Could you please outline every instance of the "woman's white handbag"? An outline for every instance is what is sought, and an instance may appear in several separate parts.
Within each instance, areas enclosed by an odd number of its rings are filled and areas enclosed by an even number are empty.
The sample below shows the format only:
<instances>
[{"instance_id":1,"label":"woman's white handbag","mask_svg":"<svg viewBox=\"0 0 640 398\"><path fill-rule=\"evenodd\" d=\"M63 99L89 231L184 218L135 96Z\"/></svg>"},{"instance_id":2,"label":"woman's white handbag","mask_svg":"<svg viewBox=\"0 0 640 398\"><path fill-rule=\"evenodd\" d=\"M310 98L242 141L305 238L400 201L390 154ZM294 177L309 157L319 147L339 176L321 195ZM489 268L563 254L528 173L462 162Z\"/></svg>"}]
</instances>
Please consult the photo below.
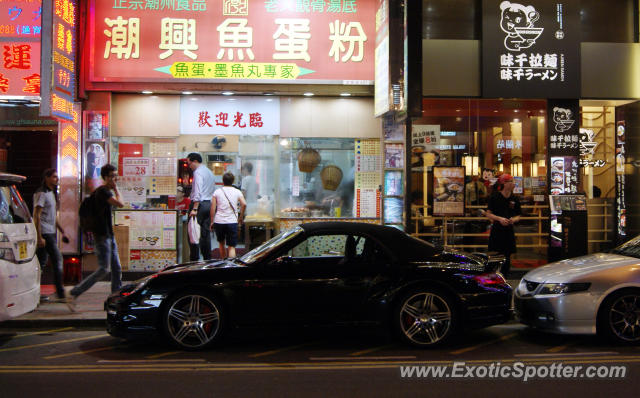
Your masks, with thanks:
<instances>
[{"instance_id":1,"label":"woman's white handbag","mask_svg":"<svg viewBox=\"0 0 640 398\"><path fill-rule=\"evenodd\" d=\"M187 227L188 231L189 240L191 244L198 244L200 239L201 229L200 225L199 225L195 216L193 216L189 218L189 219Z\"/></svg>"}]
</instances>

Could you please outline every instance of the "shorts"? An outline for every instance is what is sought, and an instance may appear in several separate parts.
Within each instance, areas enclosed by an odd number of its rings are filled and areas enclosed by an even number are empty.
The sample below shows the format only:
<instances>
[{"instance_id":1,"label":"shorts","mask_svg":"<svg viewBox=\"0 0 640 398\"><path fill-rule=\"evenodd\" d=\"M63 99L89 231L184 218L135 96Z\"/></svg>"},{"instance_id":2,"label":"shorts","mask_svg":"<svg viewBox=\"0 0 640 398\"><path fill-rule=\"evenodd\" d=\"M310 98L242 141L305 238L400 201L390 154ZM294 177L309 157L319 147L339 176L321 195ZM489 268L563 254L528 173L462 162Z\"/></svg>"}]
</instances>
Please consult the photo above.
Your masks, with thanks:
<instances>
[{"instance_id":1,"label":"shorts","mask_svg":"<svg viewBox=\"0 0 640 398\"><path fill-rule=\"evenodd\" d=\"M237 231L238 229L238 223L224 224L214 223L214 229L218 242L225 242L227 247L234 247L237 245L238 235Z\"/></svg>"}]
</instances>

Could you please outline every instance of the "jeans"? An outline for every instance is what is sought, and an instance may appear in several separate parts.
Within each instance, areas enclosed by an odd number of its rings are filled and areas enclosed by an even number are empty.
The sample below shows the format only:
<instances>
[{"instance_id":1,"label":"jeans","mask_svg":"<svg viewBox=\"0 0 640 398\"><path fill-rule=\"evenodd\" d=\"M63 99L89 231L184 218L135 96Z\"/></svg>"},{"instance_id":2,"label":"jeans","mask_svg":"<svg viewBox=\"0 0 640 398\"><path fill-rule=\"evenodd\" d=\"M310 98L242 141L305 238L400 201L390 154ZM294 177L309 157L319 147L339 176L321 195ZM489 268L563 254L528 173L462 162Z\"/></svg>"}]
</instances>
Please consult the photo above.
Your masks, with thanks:
<instances>
[{"instance_id":1,"label":"jeans","mask_svg":"<svg viewBox=\"0 0 640 398\"><path fill-rule=\"evenodd\" d=\"M52 261L55 288L58 298L64 298L64 290L62 281L63 279L63 259L58 247L56 233L50 234L42 234L42 236L45 241L45 247L41 248L38 248L36 254L42 268L44 268L49 256Z\"/></svg>"},{"instance_id":2,"label":"jeans","mask_svg":"<svg viewBox=\"0 0 640 398\"><path fill-rule=\"evenodd\" d=\"M211 260L211 242L210 219L210 215L211 201L203 201L199 203L198 210L196 217L197 221L201 228L199 244L200 251L204 260ZM194 257L194 250L191 253L191 260L195 261L199 259ZM195 251L195 255L197 256L197 251Z\"/></svg>"},{"instance_id":3,"label":"jeans","mask_svg":"<svg viewBox=\"0 0 640 398\"><path fill-rule=\"evenodd\" d=\"M114 236L95 236L95 250L99 266L100 267L71 290L71 295L76 297L82 294L111 271L111 291L114 292L121 288L121 267L116 242Z\"/></svg>"}]
</instances>

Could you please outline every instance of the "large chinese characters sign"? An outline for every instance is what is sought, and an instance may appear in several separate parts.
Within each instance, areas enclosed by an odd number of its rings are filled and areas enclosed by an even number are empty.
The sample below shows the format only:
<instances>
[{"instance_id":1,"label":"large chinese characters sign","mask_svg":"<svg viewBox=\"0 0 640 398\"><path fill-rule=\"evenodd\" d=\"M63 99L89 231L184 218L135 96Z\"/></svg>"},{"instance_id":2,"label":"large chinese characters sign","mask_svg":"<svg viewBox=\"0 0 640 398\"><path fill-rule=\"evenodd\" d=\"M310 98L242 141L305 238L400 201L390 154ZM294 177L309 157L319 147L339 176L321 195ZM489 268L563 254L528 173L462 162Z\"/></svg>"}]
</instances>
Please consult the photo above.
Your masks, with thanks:
<instances>
[{"instance_id":1,"label":"large chinese characters sign","mask_svg":"<svg viewBox=\"0 0 640 398\"><path fill-rule=\"evenodd\" d=\"M40 48L41 26L41 0L36 0L0 1L0 96L10 97L40 96Z\"/></svg>"},{"instance_id":2,"label":"large chinese characters sign","mask_svg":"<svg viewBox=\"0 0 640 398\"><path fill-rule=\"evenodd\" d=\"M92 66L89 77L93 82L128 81L132 82L199 81L217 82L328 83L374 84L375 2L362 0L204 0L138 1L128 0L100 1L92 0L90 12L91 56Z\"/></svg>"},{"instance_id":3,"label":"large chinese characters sign","mask_svg":"<svg viewBox=\"0 0 640 398\"><path fill-rule=\"evenodd\" d=\"M580 98L579 56L580 46L579 1L524 0L520 1L483 0L483 37L482 44L483 96L490 98L508 97L529 98Z\"/></svg>"}]
</instances>

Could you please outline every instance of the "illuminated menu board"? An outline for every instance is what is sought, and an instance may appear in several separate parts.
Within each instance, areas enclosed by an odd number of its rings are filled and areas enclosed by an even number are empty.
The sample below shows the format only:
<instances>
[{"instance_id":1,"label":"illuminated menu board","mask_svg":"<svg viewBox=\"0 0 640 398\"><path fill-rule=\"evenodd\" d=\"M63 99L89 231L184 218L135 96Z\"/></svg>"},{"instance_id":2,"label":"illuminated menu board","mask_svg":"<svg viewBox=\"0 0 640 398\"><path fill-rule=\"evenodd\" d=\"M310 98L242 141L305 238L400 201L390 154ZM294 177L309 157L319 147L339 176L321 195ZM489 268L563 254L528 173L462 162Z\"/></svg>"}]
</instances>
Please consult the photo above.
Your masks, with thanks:
<instances>
[{"instance_id":1,"label":"illuminated menu board","mask_svg":"<svg viewBox=\"0 0 640 398\"><path fill-rule=\"evenodd\" d=\"M40 0L23 0L19 1L0 1L0 53L2 57L0 63L0 97L8 98L15 97L36 97L40 95L40 52L41 18L42 9Z\"/></svg>"},{"instance_id":2,"label":"illuminated menu board","mask_svg":"<svg viewBox=\"0 0 640 398\"><path fill-rule=\"evenodd\" d=\"M54 0L53 4L52 43L52 65L53 69L51 99L51 114L55 117L66 120L74 120L74 113L73 104L75 97L76 66L75 57L77 38L76 28L78 7L77 0Z\"/></svg>"},{"instance_id":3,"label":"illuminated menu board","mask_svg":"<svg viewBox=\"0 0 640 398\"><path fill-rule=\"evenodd\" d=\"M305 1L277 0L264 1L252 0L117 1L102 1L91 0L89 22L91 69L89 79L95 82L159 82L188 80L202 82L308 83L373 84L374 76L375 17L377 2L366 0Z\"/></svg>"}]
</instances>

